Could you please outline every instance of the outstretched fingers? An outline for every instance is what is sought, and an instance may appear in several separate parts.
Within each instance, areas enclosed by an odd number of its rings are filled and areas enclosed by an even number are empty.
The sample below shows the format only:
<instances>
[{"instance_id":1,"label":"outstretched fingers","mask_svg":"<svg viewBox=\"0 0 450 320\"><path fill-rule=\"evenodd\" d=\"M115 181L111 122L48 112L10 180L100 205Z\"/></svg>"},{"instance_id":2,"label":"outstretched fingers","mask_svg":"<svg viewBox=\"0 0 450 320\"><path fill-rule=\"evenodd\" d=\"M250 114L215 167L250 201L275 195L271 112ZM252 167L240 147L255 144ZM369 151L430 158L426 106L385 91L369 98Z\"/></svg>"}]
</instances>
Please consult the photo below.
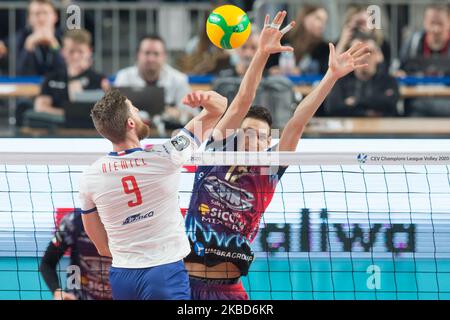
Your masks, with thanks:
<instances>
[{"instance_id":1,"label":"outstretched fingers","mask_svg":"<svg viewBox=\"0 0 450 320\"><path fill-rule=\"evenodd\" d=\"M280 52L290 52L294 51L293 47L287 46L281 46L279 49Z\"/></svg>"},{"instance_id":2,"label":"outstretched fingers","mask_svg":"<svg viewBox=\"0 0 450 320\"><path fill-rule=\"evenodd\" d=\"M370 55L370 52L368 52L364 54L353 60L355 65L358 65L364 62L365 64L365 62Z\"/></svg>"},{"instance_id":3,"label":"outstretched fingers","mask_svg":"<svg viewBox=\"0 0 450 320\"><path fill-rule=\"evenodd\" d=\"M270 15L268 14L266 14L264 22L264 27L269 27L270 25Z\"/></svg>"},{"instance_id":4,"label":"outstretched fingers","mask_svg":"<svg viewBox=\"0 0 450 320\"><path fill-rule=\"evenodd\" d=\"M329 45L330 56L330 60L333 60L335 57L335 49L334 45L330 42Z\"/></svg>"},{"instance_id":5,"label":"outstretched fingers","mask_svg":"<svg viewBox=\"0 0 450 320\"><path fill-rule=\"evenodd\" d=\"M347 53L351 55L352 55L364 46L365 45L361 42L359 42L349 48L345 53Z\"/></svg>"},{"instance_id":6,"label":"outstretched fingers","mask_svg":"<svg viewBox=\"0 0 450 320\"><path fill-rule=\"evenodd\" d=\"M296 21L293 21L290 23L281 30L280 31L283 36L285 34L294 28L296 23L294 22Z\"/></svg>"},{"instance_id":7,"label":"outstretched fingers","mask_svg":"<svg viewBox=\"0 0 450 320\"><path fill-rule=\"evenodd\" d=\"M272 22L273 25L281 25L285 18L287 14L287 12L285 11L279 11Z\"/></svg>"},{"instance_id":8,"label":"outstretched fingers","mask_svg":"<svg viewBox=\"0 0 450 320\"><path fill-rule=\"evenodd\" d=\"M366 63L363 63L359 64L354 64L354 69L358 69L366 67L368 67L368 64Z\"/></svg>"},{"instance_id":9,"label":"outstretched fingers","mask_svg":"<svg viewBox=\"0 0 450 320\"><path fill-rule=\"evenodd\" d=\"M363 45L361 48L354 53L352 55L354 59L356 59L366 55L368 53L370 53L370 51L367 45Z\"/></svg>"}]
</instances>

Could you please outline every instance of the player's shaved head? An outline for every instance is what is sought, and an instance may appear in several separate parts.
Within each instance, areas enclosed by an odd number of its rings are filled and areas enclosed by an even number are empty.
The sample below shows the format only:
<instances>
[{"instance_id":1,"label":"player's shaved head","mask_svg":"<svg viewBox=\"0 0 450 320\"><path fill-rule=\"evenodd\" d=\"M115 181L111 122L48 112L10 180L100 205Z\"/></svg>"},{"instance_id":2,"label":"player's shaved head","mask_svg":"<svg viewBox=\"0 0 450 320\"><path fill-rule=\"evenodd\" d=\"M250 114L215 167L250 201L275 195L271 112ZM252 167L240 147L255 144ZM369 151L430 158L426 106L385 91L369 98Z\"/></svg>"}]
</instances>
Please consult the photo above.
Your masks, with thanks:
<instances>
[{"instance_id":1,"label":"player's shaved head","mask_svg":"<svg viewBox=\"0 0 450 320\"><path fill-rule=\"evenodd\" d=\"M114 143L120 143L125 140L127 131L126 128L126 122L131 116L130 109L125 96L121 94L119 90L113 89L105 93L104 97L95 104L91 112L91 116L96 129L104 137Z\"/></svg>"}]
</instances>

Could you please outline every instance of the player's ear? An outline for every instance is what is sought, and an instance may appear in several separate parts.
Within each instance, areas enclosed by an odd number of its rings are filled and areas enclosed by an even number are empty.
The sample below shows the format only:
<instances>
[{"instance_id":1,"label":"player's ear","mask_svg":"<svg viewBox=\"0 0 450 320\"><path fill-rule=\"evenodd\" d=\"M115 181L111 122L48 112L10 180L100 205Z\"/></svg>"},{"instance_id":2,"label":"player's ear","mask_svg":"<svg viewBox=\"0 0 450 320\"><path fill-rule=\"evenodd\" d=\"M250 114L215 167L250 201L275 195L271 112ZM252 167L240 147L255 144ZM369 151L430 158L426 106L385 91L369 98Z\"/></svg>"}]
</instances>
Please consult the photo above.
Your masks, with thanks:
<instances>
[{"instance_id":1,"label":"player's ear","mask_svg":"<svg viewBox=\"0 0 450 320\"><path fill-rule=\"evenodd\" d=\"M127 120L127 129L132 129L136 127L136 124L134 120L132 119L134 118L129 117Z\"/></svg>"}]
</instances>

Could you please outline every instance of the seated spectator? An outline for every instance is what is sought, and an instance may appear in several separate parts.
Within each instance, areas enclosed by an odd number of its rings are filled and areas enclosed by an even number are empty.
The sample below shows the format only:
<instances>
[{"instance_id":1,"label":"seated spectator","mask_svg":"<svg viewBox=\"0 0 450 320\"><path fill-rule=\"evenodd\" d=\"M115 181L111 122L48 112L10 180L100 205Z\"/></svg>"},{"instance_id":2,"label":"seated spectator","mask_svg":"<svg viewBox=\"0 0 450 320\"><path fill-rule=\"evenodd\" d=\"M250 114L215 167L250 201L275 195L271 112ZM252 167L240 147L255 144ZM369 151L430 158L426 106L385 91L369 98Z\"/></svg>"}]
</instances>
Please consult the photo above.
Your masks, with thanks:
<instances>
[{"instance_id":1,"label":"seated spectator","mask_svg":"<svg viewBox=\"0 0 450 320\"><path fill-rule=\"evenodd\" d=\"M235 64L231 67L218 73L220 77L243 77L247 70L253 57L257 51L259 38L259 33L257 30L253 29L247 41L241 46L235 49L234 52Z\"/></svg>"},{"instance_id":2,"label":"seated spectator","mask_svg":"<svg viewBox=\"0 0 450 320\"><path fill-rule=\"evenodd\" d=\"M85 30L68 30L63 37L63 46L61 52L66 64L66 68L54 73L49 74L45 79L42 85L40 94L36 99L34 105L34 112L26 114L28 118L33 118L38 113L42 113L55 116L54 119L63 119L64 113L64 105L73 100L74 95L84 90L93 90L102 89L106 91L109 87L108 80L102 75L91 69L92 61L92 53L91 36L89 32Z\"/></svg>"},{"instance_id":3,"label":"seated spectator","mask_svg":"<svg viewBox=\"0 0 450 320\"><path fill-rule=\"evenodd\" d=\"M29 26L17 33L17 64L16 71L18 75L38 75L43 76L51 72L57 71L64 67L64 62L60 54L60 43L61 31L55 27L58 20L58 16L55 8L53 4L50 0L31 0L28 9L28 20Z\"/></svg>"},{"instance_id":4,"label":"seated spectator","mask_svg":"<svg viewBox=\"0 0 450 320\"><path fill-rule=\"evenodd\" d=\"M374 38L366 34L360 34L352 41L351 45L355 42L364 42L368 47L370 51L366 59L368 66L364 68L356 69L354 73L350 74L339 81L335 86L325 102L325 112L327 116L340 116L351 117L372 116L376 117L396 115L396 106L399 99L399 89L395 78L389 75L380 65L383 61L382 52Z\"/></svg>"},{"instance_id":5,"label":"seated spectator","mask_svg":"<svg viewBox=\"0 0 450 320\"><path fill-rule=\"evenodd\" d=\"M424 14L423 21L424 30L414 33L410 39L403 45L400 55L400 69L396 73L397 76L450 76L450 26L449 9L447 5L443 4L433 4L426 7ZM420 117L433 116L450 116L450 99L441 97L425 97L405 100L405 114L409 116L416 116Z\"/></svg>"},{"instance_id":6,"label":"seated spectator","mask_svg":"<svg viewBox=\"0 0 450 320\"><path fill-rule=\"evenodd\" d=\"M6 73L7 63L7 58L8 50L4 42L0 40L0 74L4 72Z\"/></svg>"},{"instance_id":7,"label":"seated spectator","mask_svg":"<svg viewBox=\"0 0 450 320\"><path fill-rule=\"evenodd\" d=\"M350 43L357 33L365 33L372 34L377 44L377 46L381 48L384 60L380 66L381 67L388 71L391 59L390 47L389 43L385 39L383 33L380 29L368 29L367 22L370 17L367 12L367 6L352 4L347 8L343 25L341 35L336 45L336 53L338 54L344 52L350 47Z\"/></svg>"},{"instance_id":8,"label":"seated spectator","mask_svg":"<svg viewBox=\"0 0 450 320\"><path fill-rule=\"evenodd\" d=\"M163 39L156 35L146 35L139 42L136 65L120 70L117 74L114 85L118 87L136 87L155 86L164 87L165 95L166 110L163 116L167 128L175 127L184 125L193 115L194 111L182 104L183 97L191 91L188 81L188 77L184 74L167 64L167 57L165 43Z\"/></svg>"},{"instance_id":9,"label":"seated spectator","mask_svg":"<svg viewBox=\"0 0 450 320\"><path fill-rule=\"evenodd\" d=\"M217 74L224 69L230 68L230 56L227 51L218 48L212 44L207 35L205 26L203 26L201 34L191 40L188 44L188 48L191 47L190 51L187 50L186 54L180 58L179 64L182 71L187 73L196 75Z\"/></svg>"},{"instance_id":10,"label":"seated spectator","mask_svg":"<svg viewBox=\"0 0 450 320\"><path fill-rule=\"evenodd\" d=\"M423 20L423 30L414 33L402 47L400 54L400 69L397 73L398 76L413 75L425 75L430 76L443 75L438 68L429 68L427 71L426 58L450 58L450 26L449 9L445 4L439 5L434 4L426 7ZM417 70L408 70L408 62L418 58L424 58L423 65L418 67Z\"/></svg>"},{"instance_id":11,"label":"seated spectator","mask_svg":"<svg viewBox=\"0 0 450 320\"><path fill-rule=\"evenodd\" d=\"M291 75L310 74L324 74L328 67L328 43L324 41L323 37L328 18L328 14L325 8L315 5L305 5L298 13L296 21L296 25L289 35L288 40L289 44L294 48L293 54L286 52L273 57L278 60L277 67L271 67L271 74L287 74Z\"/></svg>"},{"instance_id":12,"label":"seated spectator","mask_svg":"<svg viewBox=\"0 0 450 320\"><path fill-rule=\"evenodd\" d=\"M6 46L4 42L0 40L0 59L4 58L7 55L8 51Z\"/></svg>"},{"instance_id":13,"label":"seated spectator","mask_svg":"<svg viewBox=\"0 0 450 320\"><path fill-rule=\"evenodd\" d=\"M200 33L191 39L186 46L185 53L179 60L178 64L183 72L196 75L212 74L217 75L221 70L230 68L230 55L228 51L220 49L213 45L207 36L206 25L207 15L203 18L205 22L201 28ZM227 4L227 1L221 0L211 0L211 11L216 7Z\"/></svg>"}]
</instances>

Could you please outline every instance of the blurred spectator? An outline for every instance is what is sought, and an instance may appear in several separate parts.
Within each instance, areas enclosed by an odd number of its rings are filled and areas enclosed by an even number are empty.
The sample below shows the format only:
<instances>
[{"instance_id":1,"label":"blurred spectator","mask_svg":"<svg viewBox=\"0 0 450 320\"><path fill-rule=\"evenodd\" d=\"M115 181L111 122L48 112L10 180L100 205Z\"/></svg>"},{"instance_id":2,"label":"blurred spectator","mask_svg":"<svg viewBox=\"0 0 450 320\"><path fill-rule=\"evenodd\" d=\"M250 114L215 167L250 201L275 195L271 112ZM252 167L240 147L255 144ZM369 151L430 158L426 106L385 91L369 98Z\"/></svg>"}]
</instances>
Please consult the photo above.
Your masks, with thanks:
<instances>
[{"instance_id":1,"label":"blurred spectator","mask_svg":"<svg viewBox=\"0 0 450 320\"><path fill-rule=\"evenodd\" d=\"M396 75L401 76L411 75L416 76L446 76L450 75L450 24L449 9L447 5L443 4L433 4L426 7L424 14L423 22L424 30L413 34L411 38L405 43L402 49L400 58L401 62L400 69ZM425 97L405 100L405 114L409 116L416 116L420 117L431 116L450 116L450 99L438 97Z\"/></svg>"},{"instance_id":2,"label":"blurred spectator","mask_svg":"<svg viewBox=\"0 0 450 320\"><path fill-rule=\"evenodd\" d=\"M269 76L267 70L263 74L264 77L259 86L254 99L253 104L258 105L266 105L270 109L273 119L274 127L281 128L292 115L296 105L295 101L294 86L292 82L286 77L277 75L273 76ZM237 58L236 64L231 68L220 72L219 77L216 78L213 84L213 90L226 97L230 102L234 99L238 91L244 75L249 67L251 61L257 50L259 42L259 31L252 27L252 32L245 44L239 47L234 50Z\"/></svg>"},{"instance_id":3,"label":"blurred spectator","mask_svg":"<svg viewBox=\"0 0 450 320\"><path fill-rule=\"evenodd\" d=\"M201 30L201 34L190 40L187 46L186 54L181 58L179 64L181 69L186 73L199 75L206 74L218 74L218 72L224 69L230 68L230 56L227 51L218 48L212 44L207 35L205 24Z\"/></svg>"},{"instance_id":4,"label":"blurred spectator","mask_svg":"<svg viewBox=\"0 0 450 320\"><path fill-rule=\"evenodd\" d=\"M328 43L324 41L323 37L328 19L328 13L325 8L317 5L306 5L297 13L296 26L289 35L288 42L294 49L294 53L287 52L279 54L278 63L278 68L271 68L271 74L276 73L296 75L303 74L324 74L328 68Z\"/></svg>"},{"instance_id":5,"label":"blurred spectator","mask_svg":"<svg viewBox=\"0 0 450 320\"><path fill-rule=\"evenodd\" d=\"M223 70L219 73L219 77L243 77L249 66L251 61L257 50L258 46L259 36L259 32L253 28L252 32L249 37L247 41L241 46L235 49L235 61L236 59L235 65L227 69Z\"/></svg>"},{"instance_id":6,"label":"blurred spectator","mask_svg":"<svg viewBox=\"0 0 450 320\"><path fill-rule=\"evenodd\" d=\"M164 40L156 35L147 35L140 40L137 55L136 65L120 70L117 74L114 85L118 87L134 87L157 86L164 87L166 108L163 118L167 126L175 126L184 125L193 115L193 111L182 104L182 98L191 91L188 81L188 77L184 74L167 64L167 55Z\"/></svg>"},{"instance_id":7,"label":"blurred spectator","mask_svg":"<svg viewBox=\"0 0 450 320\"><path fill-rule=\"evenodd\" d=\"M60 53L60 45L61 31L55 27L58 20L57 12L51 0L31 0L28 9L28 20L29 26L17 33L17 66L16 71L18 75L44 75L55 71L60 70L64 67L64 63Z\"/></svg>"},{"instance_id":8,"label":"blurred spectator","mask_svg":"<svg viewBox=\"0 0 450 320\"><path fill-rule=\"evenodd\" d=\"M398 76L405 76L406 74L435 75L439 75L440 71L446 71L438 68L428 65L426 59L431 58L450 58L450 22L448 6L444 4L440 5L433 4L426 7L423 20L423 24L424 30L416 32L404 44L400 53L400 69L397 73ZM418 58L426 58L417 66L408 66L408 62L415 59L417 65Z\"/></svg>"},{"instance_id":9,"label":"blurred spectator","mask_svg":"<svg viewBox=\"0 0 450 320\"><path fill-rule=\"evenodd\" d=\"M350 47L350 43L357 33L364 33L371 34L374 38L378 47L382 50L384 60L380 66L386 70L388 70L391 61L390 44L385 40L381 29L369 29L367 22L370 17L367 12L367 6L353 4L348 7L346 13L344 23L341 34L336 46L336 53L338 54L344 52Z\"/></svg>"},{"instance_id":10,"label":"blurred spectator","mask_svg":"<svg viewBox=\"0 0 450 320\"><path fill-rule=\"evenodd\" d=\"M365 59L368 65L367 67L356 69L354 73L350 74L339 81L334 88L325 102L325 112L327 116L374 116L378 117L385 116L396 116L396 106L399 99L399 89L395 78L389 75L386 70L379 67L383 60L382 52L378 46L375 39L366 34L360 34L352 42L364 42L368 47L370 51L370 55Z\"/></svg>"},{"instance_id":11,"label":"blurred spectator","mask_svg":"<svg viewBox=\"0 0 450 320\"><path fill-rule=\"evenodd\" d=\"M4 42L0 40L0 74L4 72L6 73L7 65L7 58L8 50Z\"/></svg>"},{"instance_id":12,"label":"blurred spectator","mask_svg":"<svg viewBox=\"0 0 450 320\"><path fill-rule=\"evenodd\" d=\"M4 58L7 55L8 51L6 46L4 42L0 40L0 59Z\"/></svg>"},{"instance_id":13,"label":"blurred spectator","mask_svg":"<svg viewBox=\"0 0 450 320\"><path fill-rule=\"evenodd\" d=\"M305 5L298 13L295 28L289 33L288 42L294 49L293 54L288 52L277 55L278 63L278 67L271 68L271 74L289 74L293 75L306 74L324 74L328 67L328 43L324 41L323 37L328 18L328 14L325 8L315 5Z\"/></svg>"},{"instance_id":14,"label":"blurred spectator","mask_svg":"<svg viewBox=\"0 0 450 320\"><path fill-rule=\"evenodd\" d=\"M63 37L63 46L61 52L67 67L54 73L49 74L43 82L40 95L36 98L34 106L34 111L28 112L26 116L32 123L36 118L46 120L37 114L42 113L48 116L49 121L63 119L64 113L64 107L68 102L73 101L74 95L85 90L93 90L100 89L107 90L109 86L108 81L104 76L91 69L92 61L92 54L91 35L87 30L68 30Z\"/></svg>"}]
</instances>

